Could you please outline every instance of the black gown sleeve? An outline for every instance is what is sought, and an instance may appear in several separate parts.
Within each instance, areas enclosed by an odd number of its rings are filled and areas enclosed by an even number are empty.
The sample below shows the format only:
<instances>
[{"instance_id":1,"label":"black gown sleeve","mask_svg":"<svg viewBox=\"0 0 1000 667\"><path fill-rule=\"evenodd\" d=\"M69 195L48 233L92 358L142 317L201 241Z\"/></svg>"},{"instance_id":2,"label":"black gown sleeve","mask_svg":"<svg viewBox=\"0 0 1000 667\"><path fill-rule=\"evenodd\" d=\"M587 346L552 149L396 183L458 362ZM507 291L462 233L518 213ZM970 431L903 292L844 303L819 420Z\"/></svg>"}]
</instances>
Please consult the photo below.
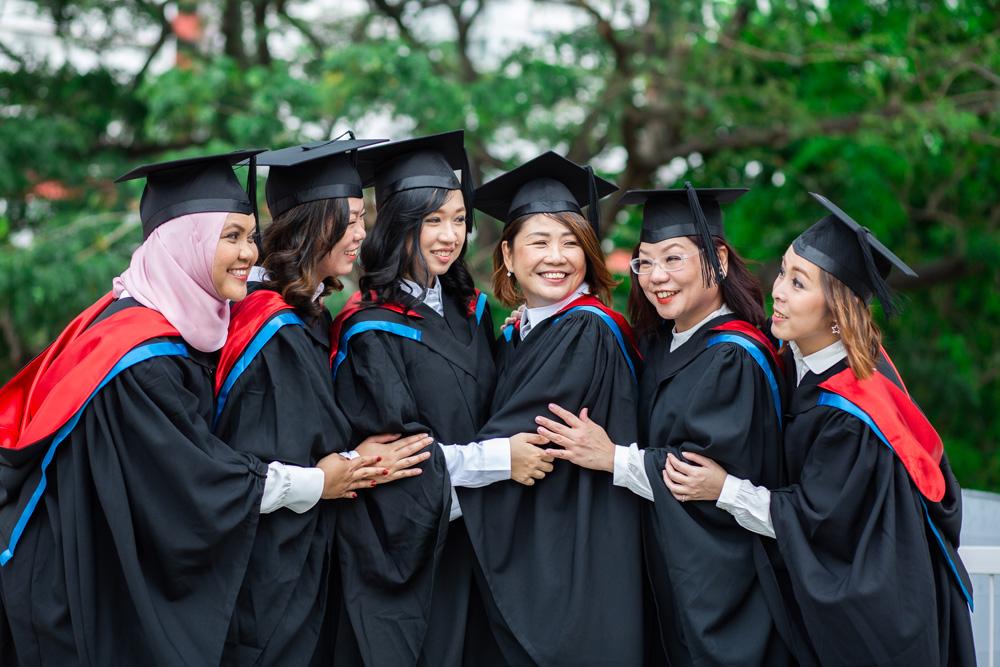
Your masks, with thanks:
<instances>
[{"instance_id":1,"label":"black gown sleeve","mask_svg":"<svg viewBox=\"0 0 1000 667\"><path fill-rule=\"evenodd\" d=\"M257 525L266 467L254 457L235 451L210 433L208 421L213 400L208 374L196 362L180 357L153 358L123 371L95 395L67 439L60 444L49 472L49 485L20 542L18 552L2 571L5 603L22 611L9 620L20 660L25 664L148 664L177 665L218 663Z\"/></svg>"},{"instance_id":2,"label":"black gown sleeve","mask_svg":"<svg viewBox=\"0 0 1000 667\"><path fill-rule=\"evenodd\" d=\"M894 454L857 417L819 406L795 418L816 423L797 484L772 491L770 511L780 555L788 571L795 600L801 610L803 630L823 664L862 664L925 665L974 664L968 613L963 601L956 605L953 582L929 540L920 497Z\"/></svg>"},{"instance_id":3,"label":"black gown sleeve","mask_svg":"<svg viewBox=\"0 0 1000 667\"><path fill-rule=\"evenodd\" d=\"M758 483L778 467L781 435L770 389L762 371L749 354L736 344L722 344L708 351L673 378L667 394L652 408L649 432L662 439L645 444L644 464L655 502L643 504L646 561L659 612L663 642L672 661L679 664L778 665L788 658L773 621L768 600L760 586L754 558L754 542L760 538L740 527L731 515L709 501L679 503L664 485L662 474L668 452L681 457L685 451L699 453L716 461L732 474ZM667 422L673 413L673 424L665 433L655 422Z\"/></svg>"},{"instance_id":4,"label":"black gown sleeve","mask_svg":"<svg viewBox=\"0 0 1000 667\"><path fill-rule=\"evenodd\" d=\"M443 454L435 443L430 446L432 457L422 464L423 473L417 477L396 481L373 490L360 492L358 499L338 507L337 546L341 561L345 605L365 664L415 664L427 631L434 573L447 533L451 499L451 488ZM338 370L335 388L337 400L352 427L352 442L357 443L372 434L399 433L405 436L427 431L434 438L435 432L420 418L417 401L407 379L408 372L419 372L400 350L400 344L415 344L375 330L351 338L349 354Z\"/></svg>"}]
</instances>

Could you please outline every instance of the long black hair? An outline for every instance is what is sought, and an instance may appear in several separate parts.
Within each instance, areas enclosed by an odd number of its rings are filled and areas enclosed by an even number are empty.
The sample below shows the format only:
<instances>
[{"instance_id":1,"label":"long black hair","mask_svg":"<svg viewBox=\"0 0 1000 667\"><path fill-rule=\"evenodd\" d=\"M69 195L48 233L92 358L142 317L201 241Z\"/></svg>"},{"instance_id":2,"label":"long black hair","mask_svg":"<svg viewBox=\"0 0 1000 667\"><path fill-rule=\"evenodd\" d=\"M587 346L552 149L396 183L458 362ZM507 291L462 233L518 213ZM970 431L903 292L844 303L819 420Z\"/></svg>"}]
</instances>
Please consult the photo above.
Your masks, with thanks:
<instances>
[{"instance_id":1,"label":"long black hair","mask_svg":"<svg viewBox=\"0 0 1000 667\"><path fill-rule=\"evenodd\" d=\"M402 289L399 283L405 278L413 279L430 271L420 250L420 236L424 218L442 207L451 191L443 188L416 188L401 191L392 195L378 207L376 222L361 248L362 275L359 284L363 301L369 303L396 303L410 310L420 304L420 300ZM443 291L466 302L474 296L475 286L464 260L468 245L468 234L472 227L472 212L470 203L466 200L466 239L459 256L444 275L440 276Z\"/></svg>"}]
</instances>

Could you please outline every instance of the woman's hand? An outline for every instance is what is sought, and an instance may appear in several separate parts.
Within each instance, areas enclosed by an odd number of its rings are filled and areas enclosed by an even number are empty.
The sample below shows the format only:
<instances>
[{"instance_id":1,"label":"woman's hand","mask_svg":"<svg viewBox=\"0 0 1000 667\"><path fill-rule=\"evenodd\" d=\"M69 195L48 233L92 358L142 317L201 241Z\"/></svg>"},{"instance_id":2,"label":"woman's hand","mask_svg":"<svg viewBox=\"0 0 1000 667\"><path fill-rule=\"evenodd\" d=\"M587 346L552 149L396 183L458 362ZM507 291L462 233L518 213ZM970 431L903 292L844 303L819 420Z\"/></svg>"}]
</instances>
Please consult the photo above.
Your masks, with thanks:
<instances>
[{"instance_id":1,"label":"woman's hand","mask_svg":"<svg viewBox=\"0 0 1000 667\"><path fill-rule=\"evenodd\" d=\"M349 460L337 452L324 457L317 462L316 466L324 472L324 486L321 499L357 498L356 489L370 488L376 485L375 479L386 475L388 471L383 467L372 467L379 462L379 457L361 456Z\"/></svg>"},{"instance_id":2,"label":"woman's hand","mask_svg":"<svg viewBox=\"0 0 1000 667\"><path fill-rule=\"evenodd\" d=\"M505 320L502 326L503 327L510 325L512 325L521 320L525 307L524 303L517 308L511 311L511 312Z\"/></svg>"},{"instance_id":3,"label":"woman's hand","mask_svg":"<svg viewBox=\"0 0 1000 667\"><path fill-rule=\"evenodd\" d=\"M379 476L375 480L378 485L422 474L422 469L416 466L431 457L431 451L420 452L433 443L433 439L424 433L400 439L399 434L388 434L374 435L366 438L355 450L363 456L376 456L381 458L380 462L388 471L387 475Z\"/></svg>"},{"instance_id":4,"label":"woman's hand","mask_svg":"<svg viewBox=\"0 0 1000 667\"><path fill-rule=\"evenodd\" d=\"M535 481L543 479L545 475L553 470L553 457L538 445L548 444L548 440L542 436L532 433L520 433L510 437L511 475L512 480L527 486L533 486Z\"/></svg>"},{"instance_id":5,"label":"woman's hand","mask_svg":"<svg viewBox=\"0 0 1000 667\"><path fill-rule=\"evenodd\" d=\"M680 502L695 500L715 501L719 498L727 473L719 464L707 457L691 452L683 452L684 458L694 463L689 463L669 453L663 472L663 480L671 494Z\"/></svg>"},{"instance_id":6,"label":"woman's hand","mask_svg":"<svg viewBox=\"0 0 1000 667\"><path fill-rule=\"evenodd\" d=\"M563 420L563 424L541 416L536 417L535 421L539 424L538 433L547 438L553 443L563 448L544 450L553 457L565 460L585 468L613 472L615 445L601 426L589 419L587 407L582 409L579 417L555 404L549 404L550 411Z\"/></svg>"}]
</instances>

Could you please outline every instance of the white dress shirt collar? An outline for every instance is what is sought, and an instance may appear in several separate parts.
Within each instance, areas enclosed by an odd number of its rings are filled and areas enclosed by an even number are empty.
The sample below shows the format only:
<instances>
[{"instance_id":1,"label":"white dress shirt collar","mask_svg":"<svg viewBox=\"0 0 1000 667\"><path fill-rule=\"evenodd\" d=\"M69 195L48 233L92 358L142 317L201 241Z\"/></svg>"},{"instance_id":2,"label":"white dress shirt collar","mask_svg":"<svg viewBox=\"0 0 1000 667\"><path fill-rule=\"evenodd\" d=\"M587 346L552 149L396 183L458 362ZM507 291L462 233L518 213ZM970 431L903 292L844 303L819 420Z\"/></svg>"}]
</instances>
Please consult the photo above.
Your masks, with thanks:
<instances>
[{"instance_id":1,"label":"white dress shirt collar","mask_svg":"<svg viewBox=\"0 0 1000 667\"><path fill-rule=\"evenodd\" d=\"M796 371L796 384L799 385L806 373L811 372L817 375L825 372L847 356L846 349L842 341L838 340L828 346L809 355L803 356L797 344L792 340L788 343L793 353Z\"/></svg>"},{"instance_id":2,"label":"white dress shirt collar","mask_svg":"<svg viewBox=\"0 0 1000 667\"><path fill-rule=\"evenodd\" d=\"M441 283L436 276L434 285L429 288L424 287L413 281L406 279L401 280L400 285L402 290L419 299L427 306L443 317L444 312Z\"/></svg>"},{"instance_id":3,"label":"white dress shirt collar","mask_svg":"<svg viewBox=\"0 0 1000 667\"><path fill-rule=\"evenodd\" d=\"M524 309L521 320L520 333L521 341L527 336L531 329L536 327L546 319L552 316L572 301L582 295L589 294L589 285L584 281L575 292L566 298L559 302L551 305Z\"/></svg>"},{"instance_id":4,"label":"white dress shirt collar","mask_svg":"<svg viewBox=\"0 0 1000 667\"><path fill-rule=\"evenodd\" d=\"M670 352L674 351L693 337L696 332L712 319L725 315L732 314L733 311L724 303L720 308L712 312L706 317L695 325L683 332L676 332L676 325L672 331L672 337L670 347Z\"/></svg>"}]
</instances>

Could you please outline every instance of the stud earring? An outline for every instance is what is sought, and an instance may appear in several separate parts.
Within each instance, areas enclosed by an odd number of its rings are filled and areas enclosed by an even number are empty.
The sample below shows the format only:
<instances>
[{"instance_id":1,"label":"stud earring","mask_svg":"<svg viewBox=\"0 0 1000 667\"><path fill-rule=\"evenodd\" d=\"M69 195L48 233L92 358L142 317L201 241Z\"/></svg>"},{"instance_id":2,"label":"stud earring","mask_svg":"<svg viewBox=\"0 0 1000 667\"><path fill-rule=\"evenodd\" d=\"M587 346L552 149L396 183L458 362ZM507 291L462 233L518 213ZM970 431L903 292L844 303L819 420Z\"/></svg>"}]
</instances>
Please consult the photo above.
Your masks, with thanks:
<instances>
[{"instance_id":1,"label":"stud earring","mask_svg":"<svg viewBox=\"0 0 1000 667\"><path fill-rule=\"evenodd\" d=\"M508 278L512 276L513 275L511 271L507 271L506 275L507 275Z\"/></svg>"},{"instance_id":2,"label":"stud earring","mask_svg":"<svg viewBox=\"0 0 1000 667\"><path fill-rule=\"evenodd\" d=\"M834 322L831 326L831 333L836 336L840 336L841 332L838 323Z\"/></svg>"}]
</instances>

